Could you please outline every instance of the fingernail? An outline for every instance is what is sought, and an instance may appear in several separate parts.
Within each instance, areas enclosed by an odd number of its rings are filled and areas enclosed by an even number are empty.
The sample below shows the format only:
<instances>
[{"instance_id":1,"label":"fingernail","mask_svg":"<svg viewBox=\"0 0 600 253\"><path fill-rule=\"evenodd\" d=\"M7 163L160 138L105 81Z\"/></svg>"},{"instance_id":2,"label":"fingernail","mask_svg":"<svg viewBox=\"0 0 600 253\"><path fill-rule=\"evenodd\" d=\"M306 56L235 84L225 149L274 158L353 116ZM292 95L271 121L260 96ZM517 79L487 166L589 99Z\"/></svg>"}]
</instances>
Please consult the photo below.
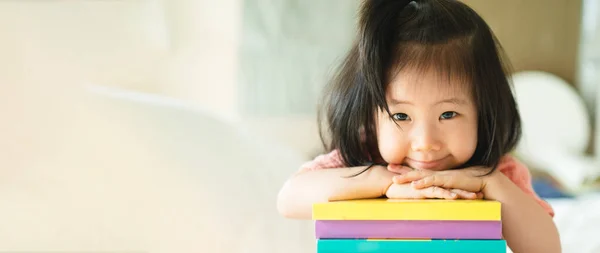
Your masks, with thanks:
<instances>
[{"instance_id":1,"label":"fingernail","mask_svg":"<svg viewBox=\"0 0 600 253\"><path fill-rule=\"evenodd\" d=\"M457 197L457 194L455 193L451 193L452 198L453 197Z\"/></svg>"},{"instance_id":2,"label":"fingernail","mask_svg":"<svg viewBox=\"0 0 600 253\"><path fill-rule=\"evenodd\" d=\"M420 180L416 180L418 181L413 181L412 184L417 185L422 183L422 181Z\"/></svg>"}]
</instances>

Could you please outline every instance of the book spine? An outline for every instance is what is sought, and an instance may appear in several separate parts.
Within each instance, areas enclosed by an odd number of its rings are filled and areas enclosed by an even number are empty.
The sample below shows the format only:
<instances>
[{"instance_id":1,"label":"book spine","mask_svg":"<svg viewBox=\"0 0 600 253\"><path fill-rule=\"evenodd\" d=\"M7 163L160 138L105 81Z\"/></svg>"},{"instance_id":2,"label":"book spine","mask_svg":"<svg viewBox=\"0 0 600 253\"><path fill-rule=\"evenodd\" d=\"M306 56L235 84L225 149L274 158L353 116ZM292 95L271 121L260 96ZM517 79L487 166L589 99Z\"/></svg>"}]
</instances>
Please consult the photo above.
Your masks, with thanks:
<instances>
[{"instance_id":1,"label":"book spine","mask_svg":"<svg viewBox=\"0 0 600 253\"><path fill-rule=\"evenodd\" d=\"M315 234L318 239L336 238L355 239L378 238L389 238L400 239L404 238L423 239L502 239L502 225L501 221L406 221L402 220L376 221L367 220L359 221L319 220L315 222Z\"/></svg>"},{"instance_id":2,"label":"book spine","mask_svg":"<svg viewBox=\"0 0 600 253\"><path fill-rule=\"evenodd\" d=\"M315 204L313 207L312 220L458 220L501 220L501 208L499 203L487 203L483 202L479 203L446 202L432 203L409 203L369 204L333 203Z\"/></svg>"},{"instance_id":3,"label":"book spine","mask_svg":"<svg viewBox=\"0 0 600 253\"><path fill-rule=\"evenodd\" d=\"M421 253L479 253L483 252L490 253L506 253L506 242L503 240L355 240L333 239L317 240L317 253L346 253L350 252L359 253L396 253L400 252Z\"/></svg>"}]
</instances>

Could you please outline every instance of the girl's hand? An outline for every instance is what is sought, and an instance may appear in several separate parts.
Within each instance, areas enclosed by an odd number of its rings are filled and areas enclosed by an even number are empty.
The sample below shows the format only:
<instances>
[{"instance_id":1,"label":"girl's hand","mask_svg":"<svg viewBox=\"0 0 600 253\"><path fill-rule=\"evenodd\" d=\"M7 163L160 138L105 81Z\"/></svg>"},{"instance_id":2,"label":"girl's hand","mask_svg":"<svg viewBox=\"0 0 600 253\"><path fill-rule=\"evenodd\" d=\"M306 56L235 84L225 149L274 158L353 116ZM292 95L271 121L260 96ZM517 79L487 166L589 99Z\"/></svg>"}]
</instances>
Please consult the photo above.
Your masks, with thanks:
<instances>
[{"instance_id":1,"label":"girl's hand","mask_svg":"<svg viewBox=\"0 0 600 253\"><path fill-rule=\"evenodd\" d=\"M446 199L451 200L460 198L463 199L476 199L480 196L474 193L462 190L456 189L449 190L441 187L433 186L428 187L419 189L414 188L411 184L399 184L393 183L387 190L386 197L392 199Z\"/></svg>"},{"instance_id":2,"label":"girl's hand","mask_svg":"<svg viewBox=\"0 0 600 253\"><path fill-rule=\"evenodd\" d=\"M481 195L485 188L489 176L482 176L487 172L478 167L464 169L440 171L436 171L416 170L404 173L400 175L394 176L393 181L396 184L405 184L411 182L411 185L416 189L423 189L434 186L450 189L459 189Z\"/></svg>"},{"instance_id":3,"label":"girl's hand","mask_svg":"<svg viewBox=\"0 0 600 253\"><path fill-rule=\"evenodd\" d=\"M460 198L465 199L474 199L481 198L483 195L458 189L453 189L443 188L436 186L424 187L418 189L407 183L400 183L396 180L392 180L395 182L387 189L386 197L400 199L423 199L428 198L451 199L456 199ZM411 173L414 169L404 166L391 164L386 167L390 171L398 174L393 178Z\"/></svg>"}]
</instances>

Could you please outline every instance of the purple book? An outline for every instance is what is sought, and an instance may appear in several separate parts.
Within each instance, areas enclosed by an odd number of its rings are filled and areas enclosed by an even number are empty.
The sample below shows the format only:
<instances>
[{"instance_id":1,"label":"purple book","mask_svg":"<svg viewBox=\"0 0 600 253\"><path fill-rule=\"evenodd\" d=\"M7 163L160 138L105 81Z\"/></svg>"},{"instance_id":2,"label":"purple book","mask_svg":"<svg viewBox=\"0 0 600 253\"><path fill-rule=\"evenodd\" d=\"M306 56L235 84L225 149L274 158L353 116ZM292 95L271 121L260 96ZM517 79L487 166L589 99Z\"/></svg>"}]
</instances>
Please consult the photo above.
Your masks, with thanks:
<instances>
[{"instance_id":1,"label":"purple book","mask_svg":"<svg viewBox=\"0 0 600 253\"><path fill-rule=\"evenodd\" d=\"M416 220L321 220L315 221L315 232L317 239L488 239L497 240L502 238L502 228L501 221L460 221L442 220L438 221Z\"/></svg>"}]
</instances>

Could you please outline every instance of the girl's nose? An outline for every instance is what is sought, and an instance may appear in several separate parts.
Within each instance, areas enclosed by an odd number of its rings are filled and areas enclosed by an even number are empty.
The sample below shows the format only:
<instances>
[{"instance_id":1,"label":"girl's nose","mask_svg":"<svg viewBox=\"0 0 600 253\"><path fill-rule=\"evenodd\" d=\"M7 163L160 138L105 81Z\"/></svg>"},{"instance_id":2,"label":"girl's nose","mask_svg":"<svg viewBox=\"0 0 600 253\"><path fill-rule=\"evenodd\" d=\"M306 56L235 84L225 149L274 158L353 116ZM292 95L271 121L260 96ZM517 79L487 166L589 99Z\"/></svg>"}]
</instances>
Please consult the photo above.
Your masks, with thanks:
<instances>
[{"instance_id":1,"label":"girl's nose","mask_svg":"<svg viewBox=\"0 0 600 253\"><path fill-rule=\"evenodd\" d=\"M438 137L438 131L434 125L432 124L423 123L415 126L412 129L412 134L411 147L412 151L418 152L422 152L439 151L441 148L441 144Z\"/></svg>"}]
</instances>

